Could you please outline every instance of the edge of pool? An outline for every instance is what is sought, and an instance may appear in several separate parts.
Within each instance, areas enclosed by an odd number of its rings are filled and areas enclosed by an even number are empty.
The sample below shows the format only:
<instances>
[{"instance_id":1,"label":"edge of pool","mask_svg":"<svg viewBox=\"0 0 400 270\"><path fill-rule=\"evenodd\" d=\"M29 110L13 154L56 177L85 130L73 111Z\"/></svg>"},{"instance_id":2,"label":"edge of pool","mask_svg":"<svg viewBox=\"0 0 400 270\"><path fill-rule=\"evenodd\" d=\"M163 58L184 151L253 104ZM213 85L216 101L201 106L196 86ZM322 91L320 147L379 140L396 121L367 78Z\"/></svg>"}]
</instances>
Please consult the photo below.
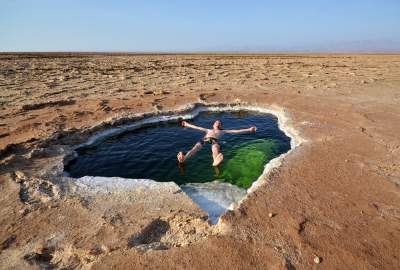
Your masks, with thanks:
<instances>
[{"instance_id":1,"label":"edge of pool","mask_svg":"<svg viewBox=\"0 0 400 270\"><path fill-rule=\"evenodd\" d=\"M286 152L271 160L266 164L262 173L257 180L253 182L251 187L246 190L246 195L239 200L233 203L224 210L233 210L239 206L247 199L249 194L253 192L260 186L267 182L269 175L274 168L280 167L285 157L291 153L302 144L306 141L297 130L292 127L290 123L291 119L282 107L274 106L267 107L255 105L241 104L203 103L196 103L177 108L176 110L147 113L130 114L122 118L109 120L110 128L95 133L91 136L83 143L73 147L74 150L86 146L98 143L111 136L114 136L124 132L137 129L146 124L183 119L185 120L194 118L200 113L206 111L237 111L244 110L274 115L278 121L278 126L290 139L291 148ZM78 178L70 178L65 171L65 176L76 181L73 182L78 192L108 193L121 192L139 189L165 189L167 192L173 190L179 190L183 191L180 186L172 182L160 182L150 179L135 179L114 177L85 176ZM223 212L218 218L212 217L210 212L197 203L192 197L185 193L188 197L202 209L209 214L210 221L214 224L219 222ZM125 123L130 121L135 123Z\"/></svg>"}]
</instances>

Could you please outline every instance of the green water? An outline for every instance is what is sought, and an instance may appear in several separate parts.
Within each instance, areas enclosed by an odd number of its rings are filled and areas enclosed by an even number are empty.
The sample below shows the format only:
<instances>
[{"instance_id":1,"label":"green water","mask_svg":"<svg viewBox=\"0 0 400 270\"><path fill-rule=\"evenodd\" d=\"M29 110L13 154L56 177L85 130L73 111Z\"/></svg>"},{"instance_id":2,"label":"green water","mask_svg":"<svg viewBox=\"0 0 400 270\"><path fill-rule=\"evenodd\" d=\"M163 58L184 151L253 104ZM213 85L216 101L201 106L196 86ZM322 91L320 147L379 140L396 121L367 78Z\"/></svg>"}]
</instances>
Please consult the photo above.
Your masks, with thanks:
<instances>
[{"instance_id":1,"label":"green water","mask_svg":"<svg viewBox=\"0 0 400 270\"><path fill-rule=\"evenodd\" d=\"M233 157L226 162L222 167L222 172L220 177L218 178L240 187L245 188L249 188L255 179L259 177L263 171L266 163L276 156L279 150L278 141L271 139L258 139L244 143L232 149Z\"/></svg>"}]
</instances>

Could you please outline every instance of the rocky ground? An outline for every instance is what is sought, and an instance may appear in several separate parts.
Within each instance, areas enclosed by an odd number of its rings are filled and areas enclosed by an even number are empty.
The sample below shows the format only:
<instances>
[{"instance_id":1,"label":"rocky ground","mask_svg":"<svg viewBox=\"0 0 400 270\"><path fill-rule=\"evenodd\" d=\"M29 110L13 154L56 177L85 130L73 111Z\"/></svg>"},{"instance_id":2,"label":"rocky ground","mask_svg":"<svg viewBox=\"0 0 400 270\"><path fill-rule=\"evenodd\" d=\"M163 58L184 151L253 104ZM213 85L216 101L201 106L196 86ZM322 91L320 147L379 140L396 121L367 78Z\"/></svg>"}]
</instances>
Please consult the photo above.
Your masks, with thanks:
<instances>
[{"instance_id":1,"label":"rocky ground","mask_svg":"<svg viewBox=\"0 0 400 270\"><path fill-rule=\"evenodd\" d=\"M18 55L1 54L0 62L0 269L7 269L154 269L400 269L400 225L400 55L173 55L29 54ZM161 193L156 189L101 193L78 191L69 184L72 180L62 176L62 162L71 155L71 146L82 142L94 132L124 121L136 113L152 112L157 113L195 103L239 103L281 109L290 117L290 124L306 141L284 159L283 164L268 176L268 181L252 192L238 208L225 214L217 225L209 225L204 214L188 197L173 186L166 187Z\"/></svg>"}]
</instances>

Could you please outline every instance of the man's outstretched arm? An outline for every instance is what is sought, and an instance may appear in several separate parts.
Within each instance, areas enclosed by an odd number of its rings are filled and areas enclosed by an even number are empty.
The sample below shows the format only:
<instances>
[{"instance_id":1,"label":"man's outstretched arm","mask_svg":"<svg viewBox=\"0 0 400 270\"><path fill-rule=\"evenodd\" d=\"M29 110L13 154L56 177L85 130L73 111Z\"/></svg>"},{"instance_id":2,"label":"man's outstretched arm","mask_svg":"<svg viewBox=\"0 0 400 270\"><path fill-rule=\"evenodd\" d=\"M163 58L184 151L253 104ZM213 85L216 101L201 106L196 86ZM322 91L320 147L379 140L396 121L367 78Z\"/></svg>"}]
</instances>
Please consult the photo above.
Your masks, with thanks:
<instances>
[{"instance_id":1,"label":"man's outstretched arm","mask_svg":"<svg viewBox=\"0 0 400 270\"><path fill-rule=\"evenodd\" d=\"M249 132L256 132L257 129L256 126L252 126L252 127L244 129L232 130L224 130L225 133L232 134L239 134Z\"/></svg>"},{"instance_id":2,"label":"man's outstretched arm","mask_svg":"<svg viewBox=\"0 0 400 270\"><path fill-rule=\"evenodd\" d=\"M182 121L181 123L183 127L185 127L195 129L200 131L207 132L207 129L202 127L197 126L189 123L185 121Z\"/></svg>"}]
</instances>

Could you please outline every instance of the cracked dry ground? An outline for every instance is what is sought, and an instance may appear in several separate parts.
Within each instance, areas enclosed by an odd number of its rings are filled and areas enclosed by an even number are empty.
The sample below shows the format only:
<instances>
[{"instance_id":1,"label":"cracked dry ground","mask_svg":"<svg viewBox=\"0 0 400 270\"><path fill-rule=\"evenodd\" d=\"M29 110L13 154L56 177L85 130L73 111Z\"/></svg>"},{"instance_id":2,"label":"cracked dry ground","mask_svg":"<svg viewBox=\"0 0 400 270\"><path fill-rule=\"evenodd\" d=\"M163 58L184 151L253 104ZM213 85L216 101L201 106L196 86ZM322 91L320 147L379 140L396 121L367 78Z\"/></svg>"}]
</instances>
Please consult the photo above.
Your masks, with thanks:
<instances>
[{"instance_id":1,"label":"cracked dry ground","mask_svg":"<svg viewBox=\"0 0 400 270\"><path fill-rule=\"evenodd\" d=\"M89 269L153 269L400 269L400 225L400 55L84 55L62 54L22 55L2 54L0 58L0 145L1 152L0 175L0 268L5 269ZM167 204L154 206L150 201L140 202L128 196L117 200L102 196L70 196L63 186L48 179L46 175L32 177L31 172L51 167L62 145L78 143L86 138L79 132L131 113L171 110L198 101L207 103L218 102L240 102L253 105L282 107L291 119L291 125L308 141L287 157L266 183L253 192L239 208L226 214L217 226L209 226L200 212L190 201L180 202L182 195L173 193Z\"/></svg>"}]
</instances>

